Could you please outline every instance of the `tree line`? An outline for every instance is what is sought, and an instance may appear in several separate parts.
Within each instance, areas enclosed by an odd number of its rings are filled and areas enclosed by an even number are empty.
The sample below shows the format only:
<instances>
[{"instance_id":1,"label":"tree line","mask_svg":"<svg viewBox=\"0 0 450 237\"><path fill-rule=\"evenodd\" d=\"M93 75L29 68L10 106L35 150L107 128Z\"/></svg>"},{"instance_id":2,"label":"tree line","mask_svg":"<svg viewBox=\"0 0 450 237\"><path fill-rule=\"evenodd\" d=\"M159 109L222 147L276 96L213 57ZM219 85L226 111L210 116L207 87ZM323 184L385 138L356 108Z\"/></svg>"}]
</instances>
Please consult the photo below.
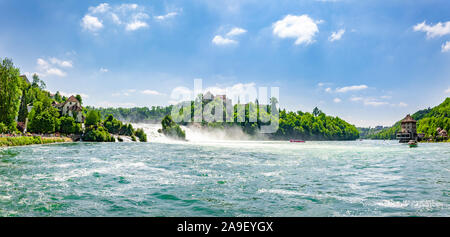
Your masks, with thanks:
<instances>
[{"instance_id":1,"label":"tree line","mask_svg":"<svg viewBox=\"0 0 450 237\"><path fill-rule=\"evenodd\" d=\"M424 133L425 139L435 139L438 135L437 128L445 129L446 131L450 131L450 97L448 97L440 104L432 108L423 109L418 111L411 116L417 121L417 125L416 125L418 133ZM368 135L367 138L376 139L383 139L387 140L392 139L396 139L396 133L401 131L401 121L397 121L392 127L385 128L373 134Z\"/></svg>"}]
</instances>

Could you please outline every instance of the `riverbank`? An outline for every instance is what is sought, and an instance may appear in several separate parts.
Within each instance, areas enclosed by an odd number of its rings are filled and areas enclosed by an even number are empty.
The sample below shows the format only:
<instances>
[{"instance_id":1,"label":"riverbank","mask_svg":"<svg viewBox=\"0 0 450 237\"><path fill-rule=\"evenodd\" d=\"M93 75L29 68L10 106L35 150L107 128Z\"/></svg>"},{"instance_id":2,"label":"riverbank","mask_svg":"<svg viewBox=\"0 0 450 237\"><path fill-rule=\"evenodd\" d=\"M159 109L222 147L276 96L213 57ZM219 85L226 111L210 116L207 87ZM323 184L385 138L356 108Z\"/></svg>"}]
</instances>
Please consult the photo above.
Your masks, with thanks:
<instances>
[{"instance_id":1,"label":"riverbank","mask_svg":"<svg viewBox=\"0 0 450 237\"><path fill-rule=\"evenodd\" d=\"M33 145L38 144L63 143L66 142L72 142L74 141L70 138L66 137L48 137L34 136L30 137L26 136L20 136L18 137L0 137L0 147L17 146Z\"/></svg>"}]
</instances>

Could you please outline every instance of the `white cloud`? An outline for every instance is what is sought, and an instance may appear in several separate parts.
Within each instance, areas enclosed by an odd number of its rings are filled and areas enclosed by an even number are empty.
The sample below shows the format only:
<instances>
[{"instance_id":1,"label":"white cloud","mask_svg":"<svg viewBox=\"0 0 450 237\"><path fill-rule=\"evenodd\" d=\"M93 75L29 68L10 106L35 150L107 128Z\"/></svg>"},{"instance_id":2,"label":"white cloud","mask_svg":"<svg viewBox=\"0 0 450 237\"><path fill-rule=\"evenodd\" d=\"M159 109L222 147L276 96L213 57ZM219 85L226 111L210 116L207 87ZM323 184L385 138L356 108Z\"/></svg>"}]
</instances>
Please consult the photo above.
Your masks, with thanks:
<instances>
[{"instance_id":1,"label":"white cloud","mask_svg":"<svg viewBox=\"0 0 450 237\"><path fill-rule=\"evenodd\" d=\"M341 99L339 98L334 98L333 102L334 101L336 103L340 103L341 101Z\"/></svg>"},{"instance_id":2,"label":"white cloud","mask_svg":"<svg viewBox=\"0 0 450 237\"><path fill-rule=\"evenodd\" d=\"M38 58L37 61L37 68L39 71L39 75L43 77L50 75L62 77L64 77L68 74L62 70L58 67L72 68L73 66L71 61L66 61L55 58L50 58L49 61L46 60L42 58Z\"/></svg>"},{"instance_id":3,"label":"white cloud","mask_svg":"<svg viewBox=\"0 0 450 237\"><path fill-rule=\"evenodd\" d=\"M407 103L401 102L396 106L403 107L409 106L406 104Z\"/></svg>"},{"instance_id":4,"label":"white cloud","mask_svg":"<svg viewBox=\"0 0 450 237\"><path fill-rule=\"evenodd\" d=\"M149 17L147 14L143 13L137 13L132 16L132 21L126 25L126 30L129 31L134 31L139 29L142 28L148 27L148 25L144 20L148 18Z\"/></svg>"},{"instance_id":5,"label":"white cloud","mask_svg":"<svg viewBox=\"0 0 450 237\"><path fill-rule=\"evenodd\" d=\"M83 98L81 99L89 98L89 95L83 93L71 92L66 92L60 91L59 93L63 96L69 97L73 95L76 96L74 95L79 95ZM54 94L57 92L53 93Z\"/></svg>"},{"instance_id":6,"label":"white cloud","mask_svg":"<svg viewBox=\"0 0 450 237\"><path fill-rule=\"evenodd\" d=\"M448 88L443 92L446 93L450 93L450 87Z\"/></svg>"},{"instance_id":7,"label":"white cloud","mask_svg":"<svg viewBox=\"0 0 450 237\"><path fill-rule=\"evenodd\" d=\"M153 90L145 90L141 91L142 94L149 95L161 95L161 93L157 91Z\"/></svg>"},{"instance_id":8,"label":"white cloud","mask_svg":"<svg viewBox=\"0 0 450 237\"><path fill-rule=\"evenodd\" d=\"M178 12L170 12L165 15L155 16L155 19L162 21L176 16L178 15Z\"/></svg>"},{"instance_id":9,"label":"white cloud","mask_svg":"<svg viewBox=\"0 0 450 237\"><path fill-rule=\"evenodd\" d=\"M339 88L336 89L336 92L343 93L350 91L357 91L366 89L369 87L366 85L353 85L355 86L350 86Z\"/></svg>"},{"instance_id":10,"label":"white cloud","mask_svg":"<svg viewBox=\"0 0 450 237\"><path fill-rule=\"evenodd\" d=\"M38 58L37 61L38 68L43 69L47 69L49 67L49 63L45 60L41 58Z\"/></svg>"},{"instance_id":11,"label":"white cloud","mask_svg":"<svg viewBox=\"0 0 450 237\"><path fill-rule=\"evenodd\" d=\"M232 29L226 34L226 36L231 37L243 34L247 32L248 31L242 28L236 27Z\"/></svg>"},{"instance_id":12,"label":"white cloud","mask_svg":"<svg viewBox=\"0 0 450 237\"><path fill-rule=\"evenodd\" d=\"M109 71L107 68L105 68L101 67L99 70L100 72L105 73Z\"/></svg>"},{"instance_id":13,"label":"white cloud","mask_svg":"<svg viewBox=\"0 0 450 237\"><path fill-rule=\"evenodd\" d=\"M446 41L441 47L441 51L444 52L449 52L450 50L450 41Z\"/></svg>"},{"instance_id":14,"label":"white cloud","mask_svg":"<svg viewBox=\"0 0 450 237\"><path fill-rule=\"evenodd\" d=\"M325 84L321 82L317 84L319 85L317 86L321 87L325 85Z\"/></svg>"},{"instance_id":15,"label":"white cloud","mask_svg":"<svg viewBox=\"0 0 450 237\"><path fill-rule=\"evenodd\" d=\"M419 31L426 32L427 38L431 38L443 36L449 34L450 34L450 21L449 21L442 23L440 22L434 25L428 25L425 21L421 23L419 23L413 27L414 31Z\"/></svg>"},{"instance_id":16,"label":"white cloud","mask_svg":"<svg viewBox=\"0 0 450 237\"><path fill-rule=\"evenodd\" d=\"M230 31L226 33L226 37L225 37L221 35L216 35L212 40L213 43L217 45L229 45L238 44L238 41L234 39L236 37L247 32L245 29L237 27L235 27L230 30Z\"/></svg>"},{"instance_id":17,"label":"white cloud","mask_svg":"<svg viewBox=\"0 0 450 237\"><path fill-rule=\"evenodd\" d=\"M188 88L184 87L177 87L172 90L170 97L173 100L168 101L170 105L171 104L176 104L184 101L188 101L193 100L193 91Z\"/></svg>"},{"instance_id":18,"label":"white cloud","mask_svg":"<svg viewBox=\"0 0 450 237\"><path fill-rule=\"evenodd\" d=\"M105 13L105 12L110 10L110 7L108 3L102 3L97 6L95 7L90 7L88 8L89 12L94 13L92 14L101 13Z\"/></svg>"},{"instance_id":19,"label":"white cloud","mask_svg":"<svg viewBox=\"0 0 450 237\"><path fill-rule=\"evenodd\" d=\"M239 43L235 40L230 39L222 37L223 36L217 35L213 38L212 42L217 45L225 45L236 44Z\"/></svg>"},{"instance_id":20,"label":"white cloud","mask_svg":"<svg viewBox=\"0 0 450 237\"><path fill-rule=\"evenodd\" d=\"M390 103L382 101L378 101L371 99L365 99L364 101L364 105L371 106L375 106L375 107L383 105L387 105Z\"/></svg>"},{"instance_id":21,"label":"white cloud","mask_svg":"<svg viewBox=\"0 0 450 237\"><path fill-rule=\"evenodd\" d=\"M332 32L331 36L329 37L329 41L332 42L338 40L340 40L345 32L345 29L341 29L336 32Z\"/></svg>"},{"instance_id":22,"label":"white cloud","mask_svg":"<svg viewBox=\"0 0 450 237\"><path fill-rule=\"evenodd\" d=\"M133 103L126 103L118 102L120 103L114 102L106 101L102 101L94 105L96 107L108 108L112 107L117 108L127 108L136 107L137 105Z\"/></svg>"},{"instance_id":23,"label":"white cloud","mask_svg":"<svg viewBox=\"0 0 450 237\"><path fill-rule=\"evenodd\" d=\"M57 68L51 68L47 70L46 73L48 75L53 75L57 76L64 77L67 75L66 73Z\"/></svg>"},{"instance_id":24,"label":"white cloud","mask_svg":"<svg viewBox=\"0 0 450 237\"><path fill-rule=\"evenodd\" d=\"M95 32L103 28L103 24L102 23L98 18L90 15L85 15L82 20L81 25L85 30L89 30L90 31Z\"/></svg>"},{"instance_id":25,"label":"white cloud","mask_svg":"<svg viewBox=\"0 0 450 237\"><path fill-rule=\"evenodd\" d=\"M119 17L116 13L111 13L111 18L113 22L114 23L118 25L122 24L122 22Z\"/></svg>"},{"instance_id":26,"label":"white cloud","mask_svg":"<svg viewBox=\"0 0 450 237\"><path fill-rule=\"evenodd\" d=\"M239 99L241 103L254 102L257 96L257 91L256 84L253 82L249 83L238 83L228 87L224 87L218 86L208 87L202 90L202 93L205 94L208 92L212 93L214 95L226 95L228 99L231 99L233 103L237 103ZM188 88L184 87L177 87L173 89L170 96L172 100L168 102L171 104L176 104L185 101L193 100L194 96L194 92Z\"/></svg>"},{"instance_id":27,"label":"white cloud","mask_svg":"<svg viewBox=\"0 0 450 237\"><path fill-rule=\"evenodd\" d=\"M283 19L278 21L273 24L273 34L281 38L296 38L295 45L305 44L309 44L314 42L314 38L315 34L319 32L318 25L317 27L317 22L312 19L307 15L302 15L298 16L292 15L286 15Z\"/></svg>"},{"instance_id":28,"label":"white cloud","mask_svg":"<svg viewBox=\"0 0 450 237\"><path fill-rule=\"evenodd\" d=\"M63 67L72 68L73 66L71 61L66 61L58 59L53 57L54 58L50 58L49 61L53 64L55 64L61 67Z\"/></svg>"},{"instance_id":29,"label":"white cloud","mask_svg":"<svg viewBox=\"0 0 450 237\"><path fill-rule=\"evenodd\" d=\"M148 24L145 22L138 20L135 21L127 24L126 29L128 31L134 31L138 29L148 27Z\"/></svg>"},{"instance_id":30,"label":"white cloud","mask_svg":"<svg viewBox=\"0 0 450 237\"><path fill-rule=\"evenodd\" d=\"M352 97L351 96L350 101L354 101L354 102L358 101L362 101L364 99L361 97Z\"/></svg>"},{"instance_id":31,"label":"white cloud","mask_svg":"<svg viewBox=\"0 0 450 237\"><path fill-rule=\"evenodd\" d=\"M408 106L407 104L403 102L395 103L390 103L385 101L381 101L374 97L370 97L366 98L362 97L356 97L354 96L349 99L349 100L355 102L361 102L366 106L372 106L376 107L386 105L388 105L392 107L404 107ZM384 99L391 98L391 96L381 96L380 98L382 98L384 97Z\"/></svg>"},{"instance_id":32,"label":"white cloud","mask_svg":"<svg viewBox=\"0 0 450 237\"><path fill-rule=\"evenodd\" d=\"M333 90L329 87L325 89L325 92L329 92L328 93L332 91Z\"/></svg>"},{"instance_id":33,"label":"white cloud","mask_svg":"<svg viewBox=\"0 0 450 237\"><path fill-rule=\"evenodd\" d=\"M136 4L130 4L110 5L107 3L102 3L97 6L93 6L88 8L88 12L83 18L81 24L83 28L92 32L97 33L100 29L112 26L122 26L127 31L134 31L139 29L148 27L148 23L147 20L149 17L144 7L142 7Z\"/></svg>"}]
</instances>

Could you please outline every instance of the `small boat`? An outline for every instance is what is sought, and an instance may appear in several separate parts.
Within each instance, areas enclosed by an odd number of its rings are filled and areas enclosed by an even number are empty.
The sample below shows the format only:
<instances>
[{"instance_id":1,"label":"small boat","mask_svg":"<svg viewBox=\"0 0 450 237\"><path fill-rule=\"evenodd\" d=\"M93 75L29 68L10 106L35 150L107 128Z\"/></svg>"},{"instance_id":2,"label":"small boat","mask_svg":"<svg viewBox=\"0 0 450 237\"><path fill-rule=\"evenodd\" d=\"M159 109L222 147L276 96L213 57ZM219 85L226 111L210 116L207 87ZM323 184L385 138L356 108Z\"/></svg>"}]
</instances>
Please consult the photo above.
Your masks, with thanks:
<instances>
[{"instance_id":1,"label":"small boat","mask_svg":"<svg viewBox=\"0 0 450 237\"><path fill-rule=\"evenodd\" d=\"M416 141L414 140L410 140L408 143L409 147L412 148L417 147L418 146Z\"/></svg>"},{"instance_id":2,"label":"small boat","mask_svg":"<svg viewBox=\"0 0 450 237\"><path fill-rule=\"evenodd\" d=\"M291 139L290 142L302 143L306 142L303 140L295 140Z\"/></svg>"}]
</instances>

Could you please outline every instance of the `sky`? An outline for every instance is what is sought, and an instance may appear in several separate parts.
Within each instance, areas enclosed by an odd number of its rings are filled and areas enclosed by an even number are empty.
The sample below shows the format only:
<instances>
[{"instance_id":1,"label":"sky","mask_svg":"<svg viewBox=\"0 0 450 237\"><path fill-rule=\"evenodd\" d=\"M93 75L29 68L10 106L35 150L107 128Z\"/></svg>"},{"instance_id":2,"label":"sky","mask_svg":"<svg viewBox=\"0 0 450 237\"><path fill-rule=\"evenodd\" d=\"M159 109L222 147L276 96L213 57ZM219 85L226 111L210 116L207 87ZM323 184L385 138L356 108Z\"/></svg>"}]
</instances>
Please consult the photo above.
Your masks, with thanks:
<instances>
[{"instance_id":1,"label":"sky","mask_svg":"<svg viewBox=\"0 0 450 237\"><path fill-rule=\"evenodd\" d=\"M75 0L64 1L32 0L26 1L0 0L0 58L10 57L22 73L30 76L35 72L46 82L48 91L69 95L81 93L84 105L107 107L125 107L167 105L175 102L174 91L193 91L195 79L201 79L204 90L220 93L226 88L240 90L250 87L278 87L280 107L295 111L312 111L316 106L327 114L340 117L357 126L391 125L409 113L437 105L450 95L450 1L444 0L377 0L281 0L277 1L269 0L190 0L85 1Z\"/></svg>"}]
</instances>

